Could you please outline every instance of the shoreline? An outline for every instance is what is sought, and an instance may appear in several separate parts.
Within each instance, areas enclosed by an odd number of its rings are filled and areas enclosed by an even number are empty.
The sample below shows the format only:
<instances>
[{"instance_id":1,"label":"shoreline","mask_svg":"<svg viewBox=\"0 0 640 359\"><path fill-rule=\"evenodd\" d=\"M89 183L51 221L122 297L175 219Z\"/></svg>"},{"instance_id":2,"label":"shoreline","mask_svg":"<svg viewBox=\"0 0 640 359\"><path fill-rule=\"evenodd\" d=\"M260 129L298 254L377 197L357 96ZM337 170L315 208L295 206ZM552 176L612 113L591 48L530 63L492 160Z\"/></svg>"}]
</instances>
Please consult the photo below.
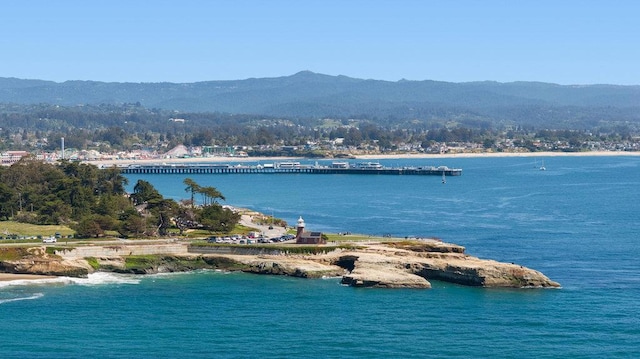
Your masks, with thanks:
<instances>
[{"instance_id":1,"label":"shoreline","mask_svg":"<svg viewBox=\"0 0 640 359\"><path fill-rule=\"evenodd\" d=\"M50 279L54 279L58 277L56 276L52 276L32 274L25 274L5 273L0 273L0 282L18 281L27 280L35 280Z\"/></svg>"},{"instance_id":2,"label":"shoreline","mask_svg":"<svg viewBox=\"0 0 640 359\"><path fill-rule=\"evenodd\" d=\"M441 154L414 154L382 155L366 155L354 156L358 159L425 159L448 158L496 158L519 157L605 157L628 156L640 156L640 152L633 152L595 151L588 152L497 152L475 153L463 153Z\"/></svg>"},{"instance_id":3,"label":"shoreline","mask_svg":"<svg viewBox=\"0 0 640 359\"><path fill-rule=\"evenodd\" d=\"M633 157L640 156L640 152L606 151L591 151L589 152L497 152L475 153L430 154L415 153L399 154L352 155L357 160L366 160L407 159L428 159L426 160L461 158L498 158L519 157L523 158L538 157L614 157L618 156ZM137 159L100 160L81 161L90 164L106 166L140 164L169 164L200 163L246 162L271 162L297 160L303 159L314 160L345 160L337 158L314 158L312 159L304 157L192 157L188 158L171 158Z\"/></svg>"},{"instance_id":4,"label":"shoreline","mask_svg":"<svg viewBox=\"0 0 640 359\"><path fill-rule=\"evenodd\" d=\"M353 287L404 288L431 288L431 280L439 281L474 287L537 288L558 288L562 286L536 270L515 264L480 258L465 254L465 247L432 239L427 240L379 242L345 242L339 245L298 246L285 244L256 246L236 245L222 245L186 242L165 244L136 244L132 243L91 245L55 250L53 256L43 251L30 251L28 255L8 264L23 271L31 271L34 275L16 274L0 274L9 283L32 279L53 279L57 277L87 278L91 273L102 272L141 275L176 272L191 272L196 270L207 269L304 278L341 277L340 283Z\"/></svg>"}]
</instances>

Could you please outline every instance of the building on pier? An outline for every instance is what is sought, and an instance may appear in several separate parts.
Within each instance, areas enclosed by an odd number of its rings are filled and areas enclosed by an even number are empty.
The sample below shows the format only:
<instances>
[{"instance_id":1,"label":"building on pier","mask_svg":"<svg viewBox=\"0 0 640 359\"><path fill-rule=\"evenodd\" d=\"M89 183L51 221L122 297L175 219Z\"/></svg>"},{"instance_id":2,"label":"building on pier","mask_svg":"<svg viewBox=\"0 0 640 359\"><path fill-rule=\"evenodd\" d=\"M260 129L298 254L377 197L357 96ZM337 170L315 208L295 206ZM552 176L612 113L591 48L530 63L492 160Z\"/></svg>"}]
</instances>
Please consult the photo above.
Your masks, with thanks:
<instances>
[{"instance_id":1,"label":"building on pier","mask_svg":"<svg viewBox=\"0 0 640 359\"><path fill-rule=\"evenodd\" d=\"M151 165L131 165L120 167L123 174L357 174L390 175L434 175L459 176L463 173L461 169L451 168L444 166L436 167L432 166L418 167L385 167L379 166L368 168L345 166L332 166L302 165L298 163L293 163L287 162L287 163L256 165L257 166L220 164L173 164Z\"/></svg>"}]
</instances>

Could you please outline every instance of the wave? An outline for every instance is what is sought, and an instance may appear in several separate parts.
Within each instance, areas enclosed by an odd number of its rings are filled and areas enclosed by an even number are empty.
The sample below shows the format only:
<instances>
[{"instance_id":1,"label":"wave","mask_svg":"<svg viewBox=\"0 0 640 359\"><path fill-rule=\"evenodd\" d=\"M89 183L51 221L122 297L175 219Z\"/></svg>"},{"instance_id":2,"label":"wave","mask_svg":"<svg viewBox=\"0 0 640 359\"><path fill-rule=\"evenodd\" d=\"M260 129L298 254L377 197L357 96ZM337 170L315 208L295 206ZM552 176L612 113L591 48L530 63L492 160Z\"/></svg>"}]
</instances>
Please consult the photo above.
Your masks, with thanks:
<instances>
[{"instance_id":1,"label":"wave","mask_svg":"<svg viewBox=\"0 0 640 359\"><path fill-rule=\"evenodd\" d=\"M61 283L61 278L55 277L57 278L28 279L19 279L3 281L0 281L0 289L8 287L21 286L39 285L44 284L57 283Z\"/></svg>"},{"instance_id":2,"label":"wave","mask_svg":"<svg viewBox=\"0 0 640 359\"><path fill-rule=\"evenodd\" d=\"M6 299L0 299L0 304L11 302L26 300L33 300L38 299L44 296L44 294L42 293L36 293L32 295L27 297L10 298Z\"/></svg>"},{"instance_id":3,"label":"wave","mask_svg":"<svg viewBox=\"0 0 640 359\"><path fill-rule=\"evenodd\" d=\"M109 272L96 272L88 275L87 278L61 277L60 279L66 283L84 286L118 285L124 284L129 285L135 285L140 283L141 279L139 275L113 273Z\"/></svg>"},{"instance_id":4,"label":"wave","mask_svg":"<svg viewBox=\"0 0 640 359\"><path fill-rule=\"evenodd\" d=\"M23 286L46 285L54 285L58 284L65 285L95 286L104 285L114 285L127 284L132 285L139 284L141 280L140 276L129 274L121 274L106 272L94 272L96 273L89 274L87 278L65 277L61 277L37 279L20 279L0 282L0 288L7 287Z\"/></svg>"}]
</instances>

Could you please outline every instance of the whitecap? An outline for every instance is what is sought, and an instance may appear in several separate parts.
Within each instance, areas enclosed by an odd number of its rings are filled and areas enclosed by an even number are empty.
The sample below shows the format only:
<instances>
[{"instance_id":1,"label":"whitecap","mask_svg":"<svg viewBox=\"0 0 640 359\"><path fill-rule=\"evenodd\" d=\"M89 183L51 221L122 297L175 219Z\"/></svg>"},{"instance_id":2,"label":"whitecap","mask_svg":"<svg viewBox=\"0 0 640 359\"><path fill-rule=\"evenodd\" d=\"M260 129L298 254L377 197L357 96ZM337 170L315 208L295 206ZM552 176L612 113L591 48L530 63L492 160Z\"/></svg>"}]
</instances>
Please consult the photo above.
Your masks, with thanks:
<instances>
[{"instance_id":1,"label":"whitecap","mask_svg":"<svg viewBox=\"0 0 640 359\"><path fill-rule=\"evenodd\" d=\"M107 272L96 272L89 274L86 278L60 277L65 283L86 286L115 285L125 284L134 285L139 284L141 280L140 275L122 274Z\"/></svg>"},{"instance_id":2,"label":"whitecap","mask_svg":"<svg viewBox=\"0 0 640 359\"><path fill-rule=\"evenodd\" d=\"M32 295L27 297L10 298L4 299L0 299L0 304L11 302L26 300L33 300L38 299L44 296L44 294L42 293L36 293Z\"/></svg>"},{"instance_id":3,"label":"whitecap","mask_svg":"<svg viewBox=\"0 0 640 359\"><path fill-rule=\"evenodd\" d=\"M61 277L55 277L51 278L31 279L19 279L3 281L0 281L0 289L8 287L21 286L27 286L36 285L62 283L66 281Z\"/></svg>"},{"instance_id":4,"label":"whitecap","mask_svg":"<svg viewBox=\"0 0 640 359\"><path fill-rule=\"evenodd\" d=\"M68 277L63 276L59 277L38 279L20 279L0 282L0 288L6 287L21 286L48 285L54 284L69 285L94 286L104 285L133 284L131 285L139 284L141 280L139 276L128 274L122 274L106 272L97 272L89 274L86 278Z\"/></svg>"}]
</instances>

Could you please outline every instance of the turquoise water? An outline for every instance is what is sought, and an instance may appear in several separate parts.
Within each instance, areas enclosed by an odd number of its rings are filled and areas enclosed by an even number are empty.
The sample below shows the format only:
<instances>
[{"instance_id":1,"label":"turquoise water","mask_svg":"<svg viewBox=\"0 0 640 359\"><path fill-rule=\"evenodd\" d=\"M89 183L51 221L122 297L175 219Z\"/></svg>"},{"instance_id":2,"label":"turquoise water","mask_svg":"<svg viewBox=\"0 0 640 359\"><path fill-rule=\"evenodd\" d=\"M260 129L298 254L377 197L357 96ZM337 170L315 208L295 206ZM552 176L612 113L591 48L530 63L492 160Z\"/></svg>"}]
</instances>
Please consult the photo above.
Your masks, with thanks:
<instances>
[{"instance_id":1,"label":"turquoise water","mask_svg":"<svg viewBox=\"0 0 640 359\"><path fill-rule=\"evenodd\" d=\"M463 176L449 178L444 186L439 177L330 175L191 175L198 184L217 186L231 204L269 212L292 223L302 214L310 229L405 236L434 236L466 246L468 254L526 265L540 270L564 286L558 290L515 290L470 288L435 282L432 290L396 290L356 289L340 286L336 278L310 280L211 271L142 277L96 274L87 279L59 279L53 282L4 284L0 288L0 351L5 358L89 357L265 357L381 357L626 358L640 357L640 310L636 302L640 294L638 206L640 202L640 157L545 157L546 172L536 170L534 158L461 159L380 161L390 165L445 165L464 168ZM139 177L152 182L166 197L187 198L180 175L130 177L132 186Z\"/></svg>"}]
</instances>

